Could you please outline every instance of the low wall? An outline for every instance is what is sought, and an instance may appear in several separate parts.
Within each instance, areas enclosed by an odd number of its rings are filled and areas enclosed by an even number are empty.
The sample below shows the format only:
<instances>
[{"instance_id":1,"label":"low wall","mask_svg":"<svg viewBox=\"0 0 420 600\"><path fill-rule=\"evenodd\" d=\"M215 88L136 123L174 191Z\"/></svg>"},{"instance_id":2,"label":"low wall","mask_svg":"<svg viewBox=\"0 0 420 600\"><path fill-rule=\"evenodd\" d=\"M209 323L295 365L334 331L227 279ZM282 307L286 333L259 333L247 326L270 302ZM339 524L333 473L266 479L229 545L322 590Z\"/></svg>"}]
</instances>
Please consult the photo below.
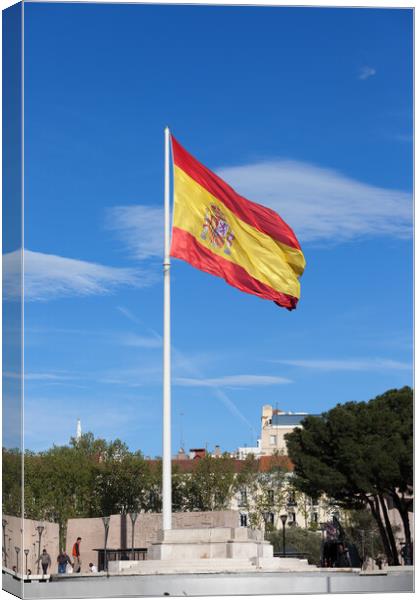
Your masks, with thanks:
<instances>
[{"instance_id":1,"label":"low wall","mask_svg":"<svg viewBox=\"0 0 420 600\"><path fill-rule=\"evenodd\" d=\"M41 524L44 528L41 537L41 553L44 547L50 555L52 563L52 571L57 572L56 561L59 551L59 528L58 524L44 521L38 521L7 515L1 515L7 522L5 529L5 544L7 556L3 558L3 564L5 567L5 560L9 569L16 567L21 574L26 568L26 559L24 551L25 549L29 550L28 555L27 566L33 574L37 573L37 561L39 549L39 535L36 527ZM15 550L15 547L19 548L18 555Z\"/></svg>"}]
</instances>

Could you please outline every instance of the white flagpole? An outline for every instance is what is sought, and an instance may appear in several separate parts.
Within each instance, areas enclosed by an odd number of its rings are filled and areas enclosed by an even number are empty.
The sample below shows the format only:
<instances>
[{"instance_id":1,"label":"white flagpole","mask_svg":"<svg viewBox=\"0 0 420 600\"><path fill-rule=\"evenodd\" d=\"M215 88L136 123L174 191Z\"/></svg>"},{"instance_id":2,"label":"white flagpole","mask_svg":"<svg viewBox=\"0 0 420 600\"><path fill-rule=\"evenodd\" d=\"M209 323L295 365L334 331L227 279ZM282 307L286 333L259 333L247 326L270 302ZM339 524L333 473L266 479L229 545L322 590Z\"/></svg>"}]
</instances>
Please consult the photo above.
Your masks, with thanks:
<instances>
[{"instance_id":1,"label":"white flagpole","mask_svg":"<svg viewBox=\"0 0 420 600\"><path fill-rule=\"evenodd\" d=\"M164 320L163 343L163 462L162 466L163 526L164 531L172 529L172 501L171 478L171 366L170 343L170 190L169 183L170 171L169 167L170 135L169 128L165 127L165 160L164 183L164 259L163 267L164 281Z\"/></svg>"}]
</instances>

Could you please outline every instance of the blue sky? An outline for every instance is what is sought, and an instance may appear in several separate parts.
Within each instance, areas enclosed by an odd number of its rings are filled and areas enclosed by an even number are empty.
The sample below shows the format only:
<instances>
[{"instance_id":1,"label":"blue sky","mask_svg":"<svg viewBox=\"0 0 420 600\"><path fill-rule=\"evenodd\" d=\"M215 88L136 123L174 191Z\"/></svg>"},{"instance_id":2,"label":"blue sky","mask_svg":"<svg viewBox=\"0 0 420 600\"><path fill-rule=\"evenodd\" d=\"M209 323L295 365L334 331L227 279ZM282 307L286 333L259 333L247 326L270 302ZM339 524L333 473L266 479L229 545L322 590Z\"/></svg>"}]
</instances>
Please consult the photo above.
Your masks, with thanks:
<instances>
[{"instance_id":1,"label":"blue sky","mask_svg":"<svg viewBox=\"0 0 420 600\"><path fill-rule=\"evenodd\" d=\"M412 12L406 10L58 4L25 4L25 124L26 370L25 445L36 450L67 442L81 416L83 429L110 439L118 437L152 457L161 453L161 401L163 130L166 124L191 153L249 198L275 208L295 230L307 259L299 308L291 313L226 285L223 281L174 260L172 270L173 396L173 448L221 445L225 450L256 443L263 403L294 411L320 412L347 400L366 400L391 388L412 383Z\"/></svg>"}]
</instances>

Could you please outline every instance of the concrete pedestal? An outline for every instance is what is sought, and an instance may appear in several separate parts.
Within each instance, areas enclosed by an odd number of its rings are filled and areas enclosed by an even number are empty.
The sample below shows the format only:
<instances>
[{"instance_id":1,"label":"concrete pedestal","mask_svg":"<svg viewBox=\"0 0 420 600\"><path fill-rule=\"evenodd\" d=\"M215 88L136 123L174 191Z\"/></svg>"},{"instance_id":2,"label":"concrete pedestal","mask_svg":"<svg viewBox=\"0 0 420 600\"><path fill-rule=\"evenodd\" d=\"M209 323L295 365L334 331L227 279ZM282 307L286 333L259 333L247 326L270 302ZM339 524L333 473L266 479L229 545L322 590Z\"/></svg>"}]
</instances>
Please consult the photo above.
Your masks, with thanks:
<instances>
[{"instance_id":1,"label":"concrete pedestal","mask_svg":"<svg viewBox=\"0 0 420 600\"><path fill-rule=\"evenodd\" d=\"M262 532L257 530L242 527L236 528L224 528L195 529L176 529L161 531L159 535L159 541L153 544L148 554L148 558L157 560L168 559L186 560L219 558L232 559L254 559L258 557L273 558L273 549L270 543L264 540Z\"/></svg>"},{"instance_id":2,"label":"concrete pedestal","mask_svg":"<svg viewBox=\"0 0 420 600\"><path fill-rule=\"evenodd\" d=\"M109 571L115 573L187 573L246 572L259 570L272 571L312 571L317 569L305 560L290 558L273 558L273 545L264 540L262 531L242 527L237 528L219 527L221 528L183 529L176 529L160 531L159 540L150 547L146 561L122 561L109 563Z\"/></svg>"}]
</instances>

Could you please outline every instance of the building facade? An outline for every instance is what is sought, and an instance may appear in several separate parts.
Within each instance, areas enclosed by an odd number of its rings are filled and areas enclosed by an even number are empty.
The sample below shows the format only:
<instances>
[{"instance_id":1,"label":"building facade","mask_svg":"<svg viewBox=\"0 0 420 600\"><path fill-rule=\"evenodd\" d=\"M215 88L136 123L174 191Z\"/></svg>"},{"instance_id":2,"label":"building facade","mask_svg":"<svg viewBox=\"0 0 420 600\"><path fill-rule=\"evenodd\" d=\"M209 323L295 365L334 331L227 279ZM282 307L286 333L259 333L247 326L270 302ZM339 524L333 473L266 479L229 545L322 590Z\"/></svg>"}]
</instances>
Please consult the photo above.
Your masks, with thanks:
<instances>
[{"instance_id":1,"label":"building facade","mask_svg":"<svg viewBox=\"0 0 420 600\"><path fill-rule=\"evenodd\" d=\"M287 447L285 439L285 435L292 432L296 427L300 427L302 420L309 414L302 412L288 412L277 409L273 409L272 405L264 405L262 409L261 426L260 454L264 456L276 453L283 455L287 455Z\"/></svg>"}]
</instances>

